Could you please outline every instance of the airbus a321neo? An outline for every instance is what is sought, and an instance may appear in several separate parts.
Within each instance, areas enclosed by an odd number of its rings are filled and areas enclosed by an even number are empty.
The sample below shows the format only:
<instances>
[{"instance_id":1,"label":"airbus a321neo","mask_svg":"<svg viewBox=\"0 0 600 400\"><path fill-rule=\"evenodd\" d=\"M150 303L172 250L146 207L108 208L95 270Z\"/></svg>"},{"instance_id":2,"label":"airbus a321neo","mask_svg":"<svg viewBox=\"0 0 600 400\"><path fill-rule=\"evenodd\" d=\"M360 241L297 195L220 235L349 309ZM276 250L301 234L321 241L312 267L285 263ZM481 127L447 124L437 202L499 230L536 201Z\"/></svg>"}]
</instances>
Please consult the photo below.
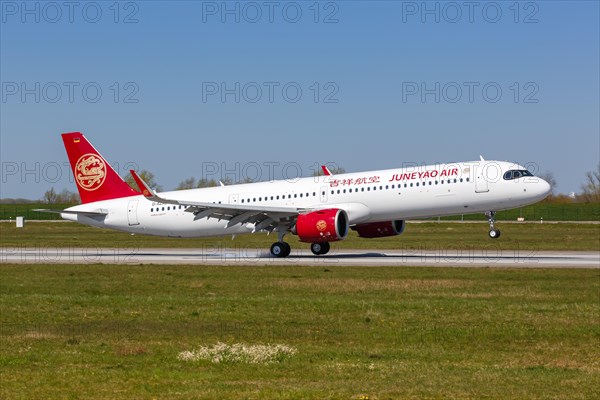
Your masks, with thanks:
<instances>
[{"instance_id":1,"label":"airbus a321neo","mask_svg":"<svg viewBox=\"0 0 600 400\"><path fill-rule=\"evenodd\" d=\"M497 239L501 232L493 226L496 211L520 207L540 201L550 193L550 185L521 166L510 162L484 160L352 173L333 175L324 167L324 175L291 181L283 180L173 191L157 193L131 170L140 192L130 187L79 131L62 135L82 204L58 211L62 218L83 224L140 234L174 237L200 237L243 234L263 231L277 232L278 240L270 247L271 254L276 257L288 257L292 248L283 240L286 234L296 234L301 242L310 243L311 251L316 255L327 254L331 242L344 240L352 228L361 238L375 238L399 235L403 232L406 220L484 212L489 219L489 238Z\"/></svg>"}]
</instances>

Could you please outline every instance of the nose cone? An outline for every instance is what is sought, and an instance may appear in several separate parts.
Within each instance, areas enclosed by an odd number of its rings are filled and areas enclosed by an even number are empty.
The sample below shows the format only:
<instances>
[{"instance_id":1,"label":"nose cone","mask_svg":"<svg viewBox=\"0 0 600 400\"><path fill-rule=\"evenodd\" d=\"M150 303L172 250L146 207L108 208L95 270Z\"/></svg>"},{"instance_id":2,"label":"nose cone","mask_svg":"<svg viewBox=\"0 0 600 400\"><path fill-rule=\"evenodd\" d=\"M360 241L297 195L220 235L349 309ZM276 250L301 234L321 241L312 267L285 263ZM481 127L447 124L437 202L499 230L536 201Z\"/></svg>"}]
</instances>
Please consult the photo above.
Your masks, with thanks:
<instances>
[{"instance_id":1,"label":"nose cone","mask_svg":"<svg viewBox=\"0 0 600 400\"><path fill-rule=\"evenodd\" d=\"M546 181L540 178L539 177L539 181L537 184L537 188L538 196L542 199L546 198L551 192L551 185Z\"/></svg>"}]
</instances>

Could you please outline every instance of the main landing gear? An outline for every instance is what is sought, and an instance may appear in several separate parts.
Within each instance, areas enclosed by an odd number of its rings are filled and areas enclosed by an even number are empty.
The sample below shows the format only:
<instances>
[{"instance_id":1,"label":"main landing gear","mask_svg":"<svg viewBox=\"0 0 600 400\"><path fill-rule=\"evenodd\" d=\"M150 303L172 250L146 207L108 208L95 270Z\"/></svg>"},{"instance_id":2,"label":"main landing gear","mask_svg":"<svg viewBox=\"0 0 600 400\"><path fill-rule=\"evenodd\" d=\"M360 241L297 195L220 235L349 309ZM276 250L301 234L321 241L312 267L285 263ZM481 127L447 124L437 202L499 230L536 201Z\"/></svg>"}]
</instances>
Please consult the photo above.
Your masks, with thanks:
<instances>
[{"instance_id":1,"label":"main landing gear","mask_svg":"<svg viewBox=\"0 0 600 400\"><path fill-rule=\"evenodd\" d=\"M329 252L330 248L330 244L327 242L319 242L315 243L312 243L310 247L313 254L316 255L323 255Z\"/></svg>"},{"instance_id":2,"label":"main landing gear","mask_svg":"<svg viewBox=\"0 0 600 400\"><path fill-rule=\"evenodd\" d=\"M496 212L494 211L489 211L485 213L486 217L488 217L489 227L489 237L493 239L497 239L500 235L501 234L500 230L494 228L495 216Z\"/></svg>"},{"instance_id":3,"label":"main landing gear","mask_svg":"<svg viewBox=\"0 0 600 400\"><path fill-rule=\"evenodd\" d=\"M283 258L288 256L291 252L291 248L289 244L285 242L281 241L273 243L270 250L272 255L279 258Z\"/></svg>"},{"instance_id":4,"label":"main landing gear","mask_svg":"<svg viewBox=\"0 0 600 400\"><path fill-rule=\"evenodd\" d=\"M283 241L279 241L272 244L270 251L272 255L278 258L284 258L289 256L291 252L291 248L289 244ZM318 243L312 243L310 247L313 254L316 255L323 255L329 252L330 248L330 244L327 242L322 242Z\"/></svg>"},{"instance_id":5,"label":"main landing gear","mask_svg":"<svg viewBox=\"0 0 600 400\"><path fill-rule=\"evenodd\" d=\"M278 258L284 258L289 256L291 252L291 248L289 244L283 241L283 239L288 230L287 226L283 225L279 225L277 228L278 236L278 242L273 243L270 250L272 255Z\"/></svg>"},{"instance_id":6,"label":"main landing gear","mask_svg":"<svg viewBox=\"0 0 600 400\"><path fill-rule=\"evenodd\" d=\"M289 256L291 252L291 248L289 244L283 241L283 237L287 232L285 228L282 228L280 231L278 228L278 242L273 243L270 250L271 254L275 257L280 258L284 258ZM311 244L310 248L314 255L323 255L329 252L330 248L330 244L327 242L316 242Z\"/></svg>"}]
</instances>

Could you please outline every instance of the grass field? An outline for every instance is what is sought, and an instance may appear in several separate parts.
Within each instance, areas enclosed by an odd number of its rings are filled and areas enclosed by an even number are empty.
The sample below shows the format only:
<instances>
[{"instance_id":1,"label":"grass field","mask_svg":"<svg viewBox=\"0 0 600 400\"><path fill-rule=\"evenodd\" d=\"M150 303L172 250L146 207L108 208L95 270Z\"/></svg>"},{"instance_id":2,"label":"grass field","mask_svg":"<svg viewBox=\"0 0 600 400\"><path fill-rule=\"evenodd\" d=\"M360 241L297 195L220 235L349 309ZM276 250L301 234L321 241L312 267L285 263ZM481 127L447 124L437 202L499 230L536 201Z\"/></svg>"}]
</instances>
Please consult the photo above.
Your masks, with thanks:
<instances>
[{"instance_id":1,"label":"grass field","mask_svg":"<svg viewBox=\"0 0 600 400\"><path fill-rule=\"evenodd\" d=\"M595 399L600 382L600 278L598 270L461 269L457 268L262 267L74 265L0 265L0 399L188 399L192 398L385 399L410 398ZM178 353L220 343L283 344L296 349L295 354L269 364L248 364L240 362L179 361Z\"/></svg>"},{"instance_id":2,"label":"grass field","mask_svg":"<svg viewBox=\"0 0 600 400\"><path fill-rule=\"evenodd\" d=\"M538 221L542 218L546 221L600 221L600 203L560 203L542 202L522 208L498 212L497 216L497 220L502 221L514 221L521 216L527 221ZM56 214L43 213L32 211L35 209L43 209L47 208L60 210L70 206L66 204L0 204L0 220L14 220L16 216L23 216L28 220L59 220L60 216ZM476 220L482 221L487 220L482 213L462 216L444 217L441 220L458 220L462 219L471 221Z\"/></svg>"},{"instance_id":3,"label":"grass field","mask_svg":"<svg viewBox=\"0 0 600 400\"><path fill-rule=\"evenodd\" d=\"M372 239L360 239L353 230L345 241L332 243L332 249L388 249L411 250L464 249L505 250L598 250L600 246L600 224L497 224L503 235L497 239L490 239L487 235L488 225L480 223L409 223L402 235L388 238ZM228 247L234 247L268 249L272 242L276 241L276 236L263 233L251 235L238 235L233 242L230 237L198 239L186 239L166 238L142 235L136 235L84 226L69 222L28 222L23 229L16 229L14 223L0 223L0 246L5 247L19 247L23 246L40 247L66 246L71 247L103 247L129 249L154 247L163 248L173 247L217 249ZM293 247L307 249L309 245L298 242L297 236L289 235L285 238Z\"/></svg>"}]
</instances>

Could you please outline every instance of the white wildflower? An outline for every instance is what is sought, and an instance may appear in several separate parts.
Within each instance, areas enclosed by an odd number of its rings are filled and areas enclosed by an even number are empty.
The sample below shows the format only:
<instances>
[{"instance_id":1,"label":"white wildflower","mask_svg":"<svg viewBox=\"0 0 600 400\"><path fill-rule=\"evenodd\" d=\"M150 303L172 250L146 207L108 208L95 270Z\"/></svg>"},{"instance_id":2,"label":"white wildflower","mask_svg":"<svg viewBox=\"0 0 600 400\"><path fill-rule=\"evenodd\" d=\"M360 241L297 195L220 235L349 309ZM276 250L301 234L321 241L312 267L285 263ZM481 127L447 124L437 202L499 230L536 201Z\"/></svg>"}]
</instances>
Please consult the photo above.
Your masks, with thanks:
<instances>
[{"instance_id":1,"label":"white wildflower","mask_svg":"<svg viewBox=\"0 0 600 400\"><path fill-rule=\"evenodd\" d=\"M280 362L296 354L297 350L293 347L281 344L253 345L249 345L242 343L237 343L230 345L220 342L210 346L201 346L197 349L192 351L184 351L180 353L177 358L182 361L192 361L207 360L216 363L239 363L262 364L267 364L275 362Z\"/></svg>"}]
</instances>

